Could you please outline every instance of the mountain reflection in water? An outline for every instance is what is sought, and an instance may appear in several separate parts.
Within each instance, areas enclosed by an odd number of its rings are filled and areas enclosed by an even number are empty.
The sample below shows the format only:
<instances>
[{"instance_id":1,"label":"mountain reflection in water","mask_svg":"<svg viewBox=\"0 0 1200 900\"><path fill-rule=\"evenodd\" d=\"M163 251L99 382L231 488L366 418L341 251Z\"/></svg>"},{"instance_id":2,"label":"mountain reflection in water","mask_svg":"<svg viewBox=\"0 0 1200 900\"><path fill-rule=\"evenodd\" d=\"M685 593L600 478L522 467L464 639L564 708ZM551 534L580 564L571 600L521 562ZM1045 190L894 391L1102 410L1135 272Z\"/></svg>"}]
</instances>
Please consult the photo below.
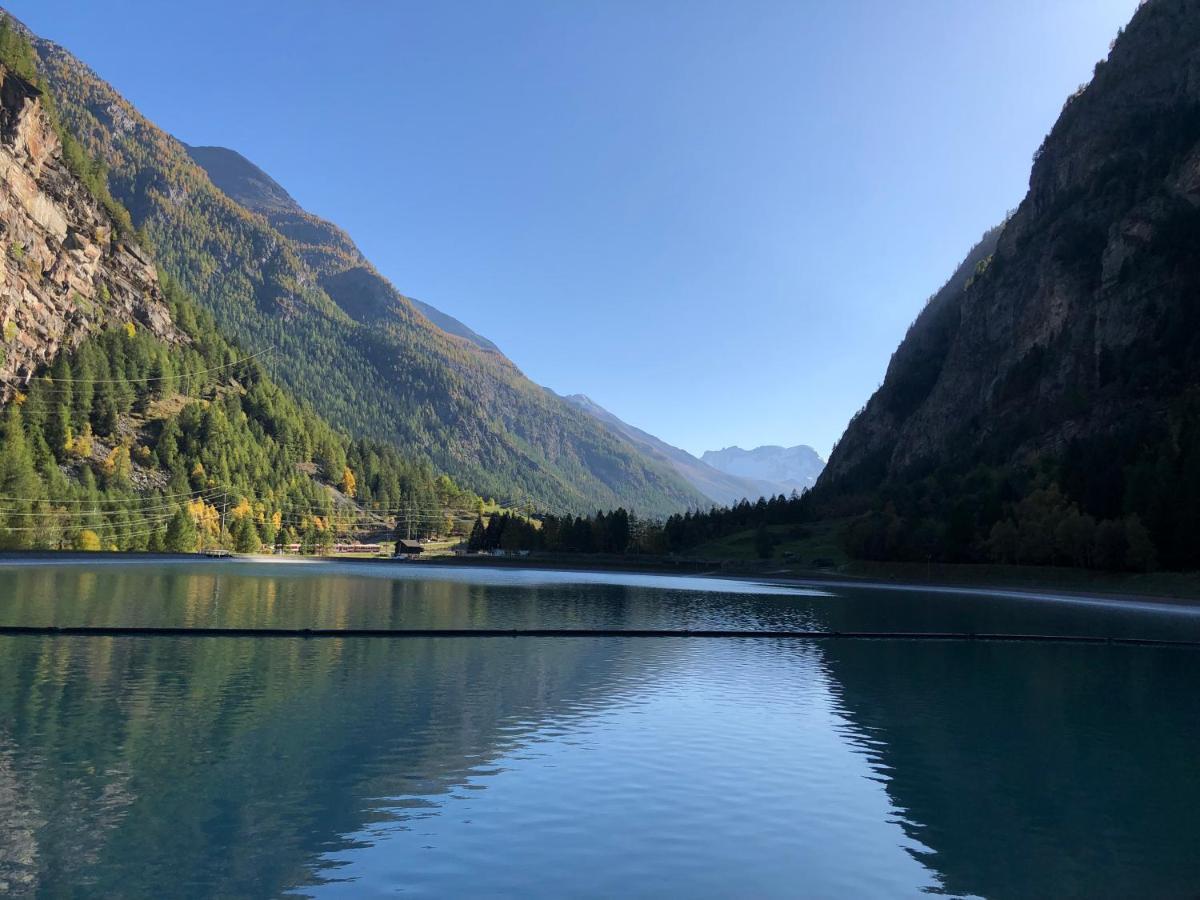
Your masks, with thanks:
<instances>
[{"instance_id":1,"label":"mountain reflection in water","mask_svg":"<svg viewBox=\"0 0 1200 900\"><path fill-rule=\"evenodd\" d=\"M1184 894L1200 881L1195 853L1200 787L1193 761L1200 723L1195 650L968 643L817 643L769 639L697 642L684 639L189 639L0 637L0 893L111 896L429 893L533 895L901 895L929 891L988 896ZM0 608L7 621L41 612L29 597L59 597L52 614L80 619L245 616L268 625L315 613L329 616L307 626L360 620L490 627L498 620L557 625L620 611L625 624L699 618L771 627L782 617L833 615L830 603L866 607L868 597L815 597L658 590L651 584L462 584L304 576L304 587L255 572L214 587L212 572L117 572L121 584L104 585L104 572L41 570L23 587L0 573ZM159 578L158 594L137 579Z\"/></svg>"}]
</instances>

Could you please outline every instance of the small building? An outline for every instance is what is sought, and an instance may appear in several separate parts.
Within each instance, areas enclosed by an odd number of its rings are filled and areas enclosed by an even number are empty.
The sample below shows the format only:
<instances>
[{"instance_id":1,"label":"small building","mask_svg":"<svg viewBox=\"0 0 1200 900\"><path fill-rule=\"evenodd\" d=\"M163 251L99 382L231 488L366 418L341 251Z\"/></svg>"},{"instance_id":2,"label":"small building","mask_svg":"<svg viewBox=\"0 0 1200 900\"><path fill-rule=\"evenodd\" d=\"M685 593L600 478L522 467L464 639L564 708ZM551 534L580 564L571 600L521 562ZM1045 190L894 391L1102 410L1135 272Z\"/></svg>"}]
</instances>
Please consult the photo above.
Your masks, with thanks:
<instances>
[{"instance_id":1,"label":"small building","mask_svg":"<svg viewBox=\"0 0 1200 900\"><path fill-rule=\"evenodd\" d=\"M402 556L409 557L418 555L423 553L424 549L423 545L416 541L404 539L401 539L396 541L395 556Z\"/></svg>"},{"instance_id":2,"label":"small building","mask_svg":"<svg viewBox=\"0 0 1200 900\"><path fill-rule=\"evenodd\" d=\"M381 547L380 543L366 543L354 541L348 542L336 543L333 548L333 553L360 554L379 554Z\"/></svg>"}]
</instances>

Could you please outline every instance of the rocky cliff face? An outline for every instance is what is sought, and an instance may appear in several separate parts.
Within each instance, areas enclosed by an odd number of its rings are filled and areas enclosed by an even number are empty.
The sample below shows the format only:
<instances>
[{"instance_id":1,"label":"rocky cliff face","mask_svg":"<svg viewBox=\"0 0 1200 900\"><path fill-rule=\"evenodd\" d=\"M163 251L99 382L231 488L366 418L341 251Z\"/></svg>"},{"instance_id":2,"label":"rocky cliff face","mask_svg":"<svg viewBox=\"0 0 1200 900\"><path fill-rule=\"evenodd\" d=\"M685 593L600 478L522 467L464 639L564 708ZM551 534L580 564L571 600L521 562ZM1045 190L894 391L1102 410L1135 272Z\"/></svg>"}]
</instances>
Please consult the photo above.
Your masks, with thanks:
<instances>
[{"instance_id":1,"label":"rocky cliff face","mask_svg":"<svg viewBox=\"0 0 1200 900\"><path fill-rule=\"evenodd\" d=\"M1200 380L1200 4L1196 0L1150 0L1141 7L1087 87L1069 99L1034 162L1028 195L999 233L987 236L952 282L917 321L892 360L884 384L846 430L818 486L827 501L909 483L932 471L967 470L976 465L1061 464L1074 449L1104 440L1119 457L1110 478L1122 480L1121 467L1135 463L1137 443L1167 442L1171 413ZM1088 474L1075 473L1080 497L1091 496L1099 506L1120 506L1120 497L1087 489ZM1119 515L1120 508L1095 509L1097 515Z\"/></svg>"},{"instance_id":2,"label":"rocky cliff face","mask_svg":"<svg viewBox=\"0 0 1200 900\"><path fill-rule=\"evenodd\" d=\"M112 221L99 203L72 174L63 161L61 144L45 113L37 88L0 66L0 309L0 395L6 401L40 366L51 362L62 348L74 346L89 333L112 323L134 323L169 341L177 339L167 308L161 301L155 268L141 249L117 238Z\"/></svg>"}]
</instances>

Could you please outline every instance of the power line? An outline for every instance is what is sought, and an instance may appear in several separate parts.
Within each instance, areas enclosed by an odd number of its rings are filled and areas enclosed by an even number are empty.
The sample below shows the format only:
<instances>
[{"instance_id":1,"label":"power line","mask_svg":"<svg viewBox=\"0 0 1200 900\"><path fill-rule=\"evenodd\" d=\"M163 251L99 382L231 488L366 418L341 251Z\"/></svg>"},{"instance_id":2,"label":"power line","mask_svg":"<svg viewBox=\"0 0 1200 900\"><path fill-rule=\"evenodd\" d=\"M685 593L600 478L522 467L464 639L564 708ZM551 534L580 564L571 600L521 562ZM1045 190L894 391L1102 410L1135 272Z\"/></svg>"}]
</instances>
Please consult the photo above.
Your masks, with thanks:
<instances>
[{"instance_id":1,"label":"power line","mask_svg":"<svg viewBox=\"0 0 1200 900\"><path fill-rule=\"evenodd\" d=\"M99 384L152 383L190 378L234 368L254 359L273 354L277 348L273 345L265 349L242 357L236 361L198 370L189 370L171 375L116 378L80 378L58 379L48 375L36 376L31 381L70 385L75 384Z\"/></svg>"},{"instance_id":2,"label":"power line","mask_svg":"<svg viewBox=\"0 0 1200 900\"><path fill-rule=\"evenodd\" d=\"M102 503L134 503L146 501L158 501L170 498L180 498L205 499L225 493L224 489L211 488L196 492L142 495L138 497L126 498L69 499L50 501L43 497L36 498L9 496L0 496L0 502L26 502L35 503L42 502L58 504L75 504L80 505Z\"/></svg>"},{"instance_id":3,"label":"power line","mask_svg":"<svg viewBox=\"0 0 1200 900\"><path fill-rule=\"evenodd\" d=\"M169 504L150 507L128 507L104 510L96 509L69 509L61 507L52 507L48 510L24 510L0 507L0 517L28 517L53 518L65 515L79 517L91 515L109 516L124 513L134 513L138 514L163 512L168 511L171 516L182 507L178 504Z\"/></svg>"},{"instance_id":4,"label":"power line","mask_svg":"<svg viewBox=\"0 0 1200 900\"><path fill-rule=\"evenodd\" d=\"M36 531L43 532L47 529L45 524L40 525L26 526L5 526L3 530L7 532L27 532ZM170 521L174 517L174 513L169 514L161 514L145 519L137 523L138 525L154 523L162 523ZM71 526L79 524L86 528L86 523L71 522ZM128 532L125 536L131 536Z\"/></svg>"}]
</instances>

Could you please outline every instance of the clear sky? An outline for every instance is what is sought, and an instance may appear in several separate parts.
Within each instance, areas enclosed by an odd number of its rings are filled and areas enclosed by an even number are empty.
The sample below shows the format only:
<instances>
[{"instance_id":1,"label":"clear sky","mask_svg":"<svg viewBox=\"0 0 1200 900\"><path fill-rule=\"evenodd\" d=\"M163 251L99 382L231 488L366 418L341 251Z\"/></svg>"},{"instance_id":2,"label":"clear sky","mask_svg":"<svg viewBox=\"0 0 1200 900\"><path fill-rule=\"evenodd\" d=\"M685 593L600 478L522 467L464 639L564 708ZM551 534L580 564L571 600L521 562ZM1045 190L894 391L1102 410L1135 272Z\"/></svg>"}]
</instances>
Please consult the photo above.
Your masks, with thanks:
<instances>
[{"instance_id":1,"label":"clear sky","mask_svg":"<svg viewBox=\"0 0 1200 900\"><path fill-rule=\"evenodd\" d=\"M422 2L207 0L202 2L11 0L7 7L34 30L67 46L161 126L187 142L234 147L276 178L307 208L342 225L400 290L439 307L495 341L532 379L563 393L584 392L624 419L694 453L728 445L809 443L824 455L874 389L906 327L979 235L1019 202L1026 189L1030 159L1069 94L1088 77L1138 0L509 0Z\"/></svg>"}]
</instances>

